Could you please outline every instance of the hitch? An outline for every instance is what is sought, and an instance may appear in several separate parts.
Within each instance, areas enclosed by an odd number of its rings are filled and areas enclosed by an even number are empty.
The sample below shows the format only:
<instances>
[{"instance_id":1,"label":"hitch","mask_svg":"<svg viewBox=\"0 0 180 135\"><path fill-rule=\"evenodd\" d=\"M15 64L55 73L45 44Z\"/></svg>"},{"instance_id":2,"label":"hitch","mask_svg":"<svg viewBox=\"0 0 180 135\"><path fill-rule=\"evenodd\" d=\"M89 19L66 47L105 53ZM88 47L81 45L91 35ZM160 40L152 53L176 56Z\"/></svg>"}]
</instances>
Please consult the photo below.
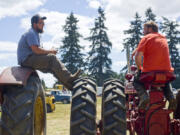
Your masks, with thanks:
<instances>
[{"instance_id":1,"label":"hitch","mask_svg":"<svg viewBox=\"0 0 180 135\"><path fill-rule=\"evenodd\" d=\"M102 135L102 131L103 125L102 124L102 120L98 120L96 123L96 127L97 127L96 131L96 135Z\"/></svg>"},{"instance_id":2,"label":"hitch","mask_svg":"<svg viewBox=\"0 0 180 135\"><path fill-rule=\"evenodd\" d=\"M3 92L1 91L3 91L1 86L0 89L0 105L2 105L3 101Z\"/></svg>"}]
</instances>

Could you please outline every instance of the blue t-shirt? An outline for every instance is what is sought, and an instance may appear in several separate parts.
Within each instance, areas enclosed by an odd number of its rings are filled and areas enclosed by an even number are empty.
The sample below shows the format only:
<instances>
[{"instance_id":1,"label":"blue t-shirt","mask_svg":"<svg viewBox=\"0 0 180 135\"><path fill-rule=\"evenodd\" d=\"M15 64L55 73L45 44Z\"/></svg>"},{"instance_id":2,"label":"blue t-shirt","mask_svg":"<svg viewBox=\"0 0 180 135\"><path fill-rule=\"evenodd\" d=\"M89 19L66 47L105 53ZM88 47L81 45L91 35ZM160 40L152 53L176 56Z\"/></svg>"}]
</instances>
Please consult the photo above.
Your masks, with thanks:
<instances>
[{"instance_id":1,"label":"blue t-shirt","mask_svg":"<svg viewBox=\"0 0 180 135\"><path fill-rule=\"evenodd\" d=\"M22 36L18 44L17 54L18 64L20 65L27 59L29 55L33 54L33 52L30 46L35 45L40 46L40 40L39 35L32 27L29 31L22 35Z\"/></svg>"}]
</instances>

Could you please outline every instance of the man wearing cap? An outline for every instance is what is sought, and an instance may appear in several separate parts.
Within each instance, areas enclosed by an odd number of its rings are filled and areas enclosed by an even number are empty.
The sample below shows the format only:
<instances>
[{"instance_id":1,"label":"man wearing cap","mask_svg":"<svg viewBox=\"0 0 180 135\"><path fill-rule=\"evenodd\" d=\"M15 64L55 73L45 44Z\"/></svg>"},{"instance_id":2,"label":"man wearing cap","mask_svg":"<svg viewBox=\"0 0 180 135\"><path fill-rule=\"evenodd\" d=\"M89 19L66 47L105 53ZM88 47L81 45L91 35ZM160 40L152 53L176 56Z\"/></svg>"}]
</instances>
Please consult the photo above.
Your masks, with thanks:
<instances>
[{"instance_id":1,"label":"man wearing cap","mask_svg":"<svg viewBox=\"0 0 180 135\"><path fill-rule=\"evenodd\" d=\"M79 70L74 74L73 75L68 71L64 65L56 56L57 50L52 49L50 50L46 50L40 47L40 41L39 34L42 33L43 33L44 21L47 18L45 17L41 17L39 14L35 15L31 18L31 27L28 32L27 32L21 36L21 38L18 44L17 55L18 60L18 64L25 67L29 67L34 69L39 70L43 72L48 72L53 74L64 86L70 90L72 90L74 80L78 79L78 78L81 71Z\"/></svg>"}]
</instances>

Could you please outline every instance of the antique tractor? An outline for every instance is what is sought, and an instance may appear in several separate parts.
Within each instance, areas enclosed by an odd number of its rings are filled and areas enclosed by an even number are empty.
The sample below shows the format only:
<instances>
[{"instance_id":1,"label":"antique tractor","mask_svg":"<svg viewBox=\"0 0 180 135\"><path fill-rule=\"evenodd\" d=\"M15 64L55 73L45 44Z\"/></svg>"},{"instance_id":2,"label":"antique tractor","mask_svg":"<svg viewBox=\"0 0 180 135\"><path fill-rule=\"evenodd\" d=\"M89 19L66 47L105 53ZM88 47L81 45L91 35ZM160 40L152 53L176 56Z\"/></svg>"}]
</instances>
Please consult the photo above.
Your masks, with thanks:
<instances>
[{"instance_id":1,"label":"antique tractor","mask_svg":"<svg viewBox=\"0 0 180 135\"><path fill-rule=\"evenodd\" d=\"M147 109L142 110L138 108L139 99L137 95L136 91L132 84L135 71L137 70L135 66L131 66L131 73L130 73L126 75L126 79L128 80L125 85L126 102L127 130L129 130L130 134L131 135L135 135L135 133L138 135L180 135L180 121L178 118L180 114L178 107L176 111L170 110L167 109L166 104L167 104L166 100L164 96L163 89L166 83L173 81L175 78L174 74L167 72L157 71L141 74L140 79L141 82L145 85L146 89L149 93L150 99L150 101L146 108ZM179 107L179 102L178 105Z\"/></svg>"},{"instance_id":2,"label":"antique tractor","mask_svg":"<svg viewBox=\"0 0 180 135\"><path fill-rule=\"evenodd\" d=\"M134 76L137 69L134 65L130 67L130 72L126 76L127 80L123 88L123 83L117 80L109 80L104 83L102 98L102 119L100 123L100 127L101 135L127 135L125 134L132 135L180 135L180 90L177 96L177 101L178 103L176 111L166 109L168 104L164 96L163 89L166 83L173 81L175 78L174 74L168 72L156 71L140 75L140 80L145 86L148 92L150 97L150 101L145 109L139 109L138 106L139 102L139 98L135 89L133 85Z\"/></svg>"},{"instance_id":3,"label":"antique tractor","mask_svg":"<svg viewBox=\"0 0 180 135\"><path fill-rule=\"evenodd\" d=\"M77 90L74 91L73 100L73 104L77 104L72 106L71 121L71 135L76 135L80 134L87 135L180 135L180 91L177 95L178 106L176 111L166 109L168 104L168 103L164 96L163 88L167 82L174 81L175 77L172 73L168 72L162 72L158 71L145 74L141 74L140 81L145 84L145 85L150 97L150 101L145 109L139 109L138 106L139 102L139 98L135 89L133 85L133 81L135 73L137 69L136 66L131 66L130 72L126 76L127 80L125 84L115 79L110 79L105 82L103 87L102 98L102 118L99 122L95 124L96 115L96 111L95 84L91 81L84 80L84 82L80 81L75 86ZM84 83L84 86L80 85Z\"/></svg>"},{"instance_id":4,"label":"antique tractor","mask_svg":"<svg viewBox=\"0 0 180 135\"><path fill-rule=\"evenodd\" d=\"M139 102L139 98L135 89L133 85L133 81L135 73L137 69L136 66L131 66L131 71L126 76L127 80L125 84L125 88L123 88L123 84L117 80L109 80L104 84L102 109L101 135L124 135L128 134L126 130L129 130L129 135L180 135L180 95L180 91L177 96L178 106L176 111L168 110L166 106L167 103L163 92L163 88L167 82L174 81L175 77L172 73L168 72L163 72L159 71L151 72L147 74L141 74L140 81L145 84L145 86L148 92L150 97L150 101L145 110L139 109L138 106Z\"/></svg>"},{"instance_id":5,"label":"antique tractor","mask_svg":"<svg viewBox=\"0 0 180 135\"><path fill-rule=\"evenodd\" d=\"M0 135L46 135L46 108L44 91L37 73L33 70L29 68L17 67L12 67L5 69L0 75L0 100L2 111L0 115Z\"/></svg>"}]
</instances>

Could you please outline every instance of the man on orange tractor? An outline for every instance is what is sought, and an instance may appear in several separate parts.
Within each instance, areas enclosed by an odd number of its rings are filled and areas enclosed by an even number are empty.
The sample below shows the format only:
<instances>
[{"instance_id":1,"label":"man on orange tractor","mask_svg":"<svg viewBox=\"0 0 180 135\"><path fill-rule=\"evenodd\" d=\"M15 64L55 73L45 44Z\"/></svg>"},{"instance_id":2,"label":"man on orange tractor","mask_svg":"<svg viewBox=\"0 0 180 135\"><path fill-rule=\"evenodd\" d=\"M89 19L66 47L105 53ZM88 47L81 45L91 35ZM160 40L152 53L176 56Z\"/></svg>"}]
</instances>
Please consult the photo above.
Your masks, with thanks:
<instances>
[{"instance_id":1,"label":"man on orange tractor","mask_svg":"<svg viewBox=\"0 0 180 135\"><path fill-rule=\"evenodd\" d=\"M25 67L28 67L39 70L43 72L48 72L53 73L53 74L64 86L70 90L72 90L73 84L73 83L78 77L81 71L79 70L74 74L73 75L68 71L64 65L55 55L57 52L58 51L54 49L48 50L46 50L40 47L40 41L39 34L42 33L43 33L44 21L47 18L45 17L41 17L39 14L35 15L31 18L31 25L32 27L29 31L22 35L22 36L18 44L17 57L18 55L18 64Z\"/></svg>"},{"instance_id":2,"label":"man on orange tractor","mask_svg":"<svg viewBox=\"0 0 180 135\"><path fill-rule=\"evenodd\" d=\"M167 71L172 72L175 70L171 67L171 63L170 61L168 44L166 38L162 35L158 33L158 26L155 22L151 21L144 23L144 36L141 40L137 48L136 48L132 54L132 57L135 56L135 60L138 70L138 72L135 77L133 85L137 91L140 101L139 105L140 109L145 109L146 106L149 102L149 96L147 92L146 91L144 84L139 81L139 78L142 72L143 73L154 71ZM164 94L166 98L169 102L169 109L171 109L175 110L176 106L176 101L172 91L172 87L170 83L166 83L164 90Z\"/></svg>"}]
</instances>

